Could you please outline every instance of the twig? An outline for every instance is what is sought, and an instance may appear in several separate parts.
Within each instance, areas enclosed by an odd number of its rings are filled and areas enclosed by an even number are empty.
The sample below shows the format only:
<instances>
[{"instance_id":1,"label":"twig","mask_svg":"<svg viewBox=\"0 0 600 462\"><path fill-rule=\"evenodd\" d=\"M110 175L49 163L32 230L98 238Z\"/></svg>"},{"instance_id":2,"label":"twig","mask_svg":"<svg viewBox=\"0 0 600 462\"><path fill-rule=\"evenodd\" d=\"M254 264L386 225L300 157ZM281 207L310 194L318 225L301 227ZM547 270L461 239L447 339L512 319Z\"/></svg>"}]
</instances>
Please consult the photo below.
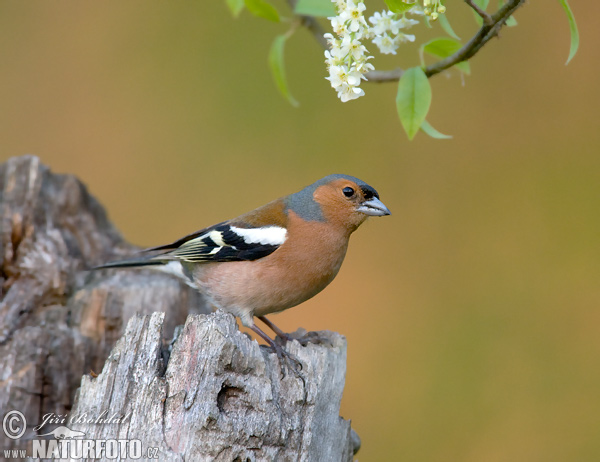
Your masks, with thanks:
<instances>
[{"instance_id":1,"label":"twig","mask_svg":"<svg viewBox=\"0 0 600 462\"><path fill-rule=\"evenodd\" d=\"M302 25L308 29L314 36L315 38L326 51L329 47L327 41L324 37L325 31L314 17L310 16L301 16Z\"/></svg>"},{"instance_id":2,"label":"twig","mask_svg":"<svg viewBox=\"0 0 600 462\"><path fill-rule=\"evenodd\" d=\"M506 4L490 17L491 21L489 24L484 24L470 41L453 55L445 59L426 67L425 74L429 77L441 72L460 62L468 60L472 57L492 38L496 36L507 20L517 9L525 3L525 0L509 0Z\"/></svg>"},{"instance_id":3,"label":"twig","mask_svg":"<svg viewBox=\"0 0 600 462\"><path fill-rule=\"evenodd\" d=\"M301 20L301 24L305 27L310 31L321 46L326 50L329 48L327 41L324 37L325 32L315 17L311 16L298 15ZM288 0L287 2L291 10L294 11L297 0Z\"/></svg>"},{"instance_id":4,"label":"twig","mask_svg":"<svg viewBox=\"0 0 600 462\"><path fill-rule=\"evenodd\" d=\"M367 78L367 82L384 83L384 82L397 81L401 78L404 72L403 68L396 68L396 69L384 71L379 71L375 70L367 73L365 76Z\"/></svg>"},{"instance_id":5,"label":"twig","mask_svg":"<svg viewBox=\"0 0 600 462\"><path fill-rule=\"evenodd\" d=\"M476 4L475 4L473 0L465 0L465 4L466 2L483 20L484 24L491 24L492 19L490 15Z\"/></svg>"}]
</instances>

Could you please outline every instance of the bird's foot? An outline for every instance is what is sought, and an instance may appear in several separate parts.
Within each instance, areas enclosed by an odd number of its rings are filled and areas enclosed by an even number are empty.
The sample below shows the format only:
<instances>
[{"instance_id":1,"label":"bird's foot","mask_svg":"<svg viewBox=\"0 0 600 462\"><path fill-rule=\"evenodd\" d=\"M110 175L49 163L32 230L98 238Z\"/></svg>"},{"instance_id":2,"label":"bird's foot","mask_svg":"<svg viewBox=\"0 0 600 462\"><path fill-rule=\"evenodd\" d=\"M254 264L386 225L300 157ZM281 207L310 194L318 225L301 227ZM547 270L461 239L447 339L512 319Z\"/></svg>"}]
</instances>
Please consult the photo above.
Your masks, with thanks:
<instances>
[{"instance_id":1,"label":"bird's foot","mask_svg":"<svg viewBox=\"0 0 600 462\"><path fill-rule=\"evenodd\" d=\"M258 316L258 318L268 326L276 335L275 342L283 346L288 342L296 339L305 348L309 343L326 345L329 346L333 346L332 340L328 336L315 332L308 332L304 329L300 328L296 331L292 333L285 333L264 316Z\"/></svg>"},{"instance_id":2,"label":"bird's foot","mask_svg":"<svg viewBox=\"0 0 600 462\"><path fill-rule=\"evenodd\" d=\"M304 377L299 373L302 369L302 364L299 360L284 349L283 345L274 341L255 325L250 328L268 343L268 345L273 349L277 356L281 367L282 377L283 379L286 375L286 366L299 378L304 382Z\"/></svg>"},{"instance_id":3,"label":"bird's foot","mask_svg":"<svg viewBox=\"0 0 600 462\"><path fill-rule=\"evenodd\" d=\"M307 332L304 328L300 328L294 332L290 333L282 333L277 335L275 342L284 345L288 342L290 342L293 340L297 340L304 348L310 343L329 346L332 347L333 343L330 337L322 334L318 332Z\"/></svg>"},{"instance_id":4,"label":"bird's foot","mask_svg":"<svg viewBox=\"0 0 600 462\"><path fill-rule=\"evenodd\" d=\"M303 367L301 361L293 355L283 348L283 346L275 342L270 346L275 352L278 358L281 368L282 379L286 377L286 369L288 369L298 378L304 381L304 377L301 373Z\"/></svg>"}]
</instances>

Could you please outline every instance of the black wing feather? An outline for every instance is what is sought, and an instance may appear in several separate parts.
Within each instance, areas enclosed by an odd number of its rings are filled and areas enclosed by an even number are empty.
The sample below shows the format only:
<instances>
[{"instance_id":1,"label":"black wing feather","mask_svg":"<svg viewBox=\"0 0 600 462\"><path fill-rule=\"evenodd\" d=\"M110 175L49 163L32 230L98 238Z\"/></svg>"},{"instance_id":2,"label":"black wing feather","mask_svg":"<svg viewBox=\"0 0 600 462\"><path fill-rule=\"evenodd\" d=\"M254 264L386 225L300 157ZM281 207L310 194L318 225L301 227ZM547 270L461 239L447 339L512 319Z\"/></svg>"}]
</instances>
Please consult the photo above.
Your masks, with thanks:
<instances>
[{"instance_id":1,"label":"black wing feather","mask_svg":"<svg viewBox=\"0 0 600 462\"><path fill-rule=\"evenodd\" d=\"M198 237L226 223L227 222L222 222L217 224L197 231L193 233L187 235L183 237L172 243L164 245L148 248L143 250L143 252L148 252L162 250L171 250L176 249L180 247L185 243Z\"/></svg>"},{"instance_id":2,"label":"black wing feather","mask_svg":"<svg viewBox=\"0 0 600 462\"><path fill-rule=\"evenodd\" d=\"M168 251L150 259L161 261L178 260L192 263L238 261L253 261L268 256L280 247L280 245L255 243L249 243L232 229L228 222L223 222L188 235L170 244L146 249L146 251L154 251L165 250Z\"/></svg>"}]
</instances>

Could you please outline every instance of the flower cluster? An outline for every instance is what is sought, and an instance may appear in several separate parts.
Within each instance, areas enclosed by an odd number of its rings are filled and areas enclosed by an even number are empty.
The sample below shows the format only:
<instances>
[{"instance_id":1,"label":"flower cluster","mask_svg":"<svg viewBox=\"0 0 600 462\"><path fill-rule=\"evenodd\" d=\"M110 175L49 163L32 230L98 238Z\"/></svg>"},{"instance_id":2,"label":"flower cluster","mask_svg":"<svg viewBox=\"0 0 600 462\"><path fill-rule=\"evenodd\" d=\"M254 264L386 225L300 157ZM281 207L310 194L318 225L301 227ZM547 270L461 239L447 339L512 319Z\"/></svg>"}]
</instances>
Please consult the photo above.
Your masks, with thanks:
<instances>
[{"instance_id":1,"label":"flower cluster","mask_svg":"<svg viewBox=\"0 0 600 462\"><path fill-rule=\"evenodd\" d=\"M441 0L423 0L423 4L424 8L423 13L434 21L439 17L439 14L443 14L446 12L446 8L441 2Z\"/></svg>"},{"instance_id":2,"label":"flower cluster","mask_svg":"<svg viewBox=\"0 0 600 462\"><path fill-rule=\"evenodd\" d=\"M436 19L447 10L440 0L423 0L422 7L413 0L402 0L407 4L405 8L397 11L405 11L398 13L387 11L377 12L368 19L372 26L368 26L363 13L366 8L362 0L330 0L335 4L337 16L329 18L334 34L328 33L324 35L327 40L330 49L325 52L327 68L329 74L327 78L343 103L363 96L364 92L360 87L362 80L366 80L365 74L374 69L373 65L367 62L373 57L367 54L367 50L361 40L371 40L383 54L395 54L400 44L415 41L415 36L404 32L420 22L415 19L406 18L407 14L414 15L425 15L432 20Z\"/></svg>"},{"instance_id":3,"label":"flower cluster","mask_svg":"<svg viewBox=\"0 0 600 462\"><path fill-rule=\"evenodd\" d=\"M368 20L372 25L371 32L374 37L372 41L379 49L382 54L396 54L396 51L400 44L408 42L414 42L415 36L401 32L401 29L407 29L420 22L416 20L406 18L404 14L400 15L387 11L382 11L381 13L377 12Z\"/></svg>"},{"instance_id":4,"label":"flower cluster","mask_svg":"<svg viewBox=\"0 0 600 462\"><path fill-rule=\"evenodd\" d=\"M366 80L365 74L375 68L367 62L372 56L367 55L367 50L360 40L369 38L370 34L368 26L363 15L365 8L364 2L352 0L332 0L336 5L337 16L329 18L336 36L332 34L325 34L330 50L325 51L326 62L330 77L326 77L337 92L342 102L350 101L364 95L364 91L359 86L362 80Z\"/></svg>"}]
</instances>

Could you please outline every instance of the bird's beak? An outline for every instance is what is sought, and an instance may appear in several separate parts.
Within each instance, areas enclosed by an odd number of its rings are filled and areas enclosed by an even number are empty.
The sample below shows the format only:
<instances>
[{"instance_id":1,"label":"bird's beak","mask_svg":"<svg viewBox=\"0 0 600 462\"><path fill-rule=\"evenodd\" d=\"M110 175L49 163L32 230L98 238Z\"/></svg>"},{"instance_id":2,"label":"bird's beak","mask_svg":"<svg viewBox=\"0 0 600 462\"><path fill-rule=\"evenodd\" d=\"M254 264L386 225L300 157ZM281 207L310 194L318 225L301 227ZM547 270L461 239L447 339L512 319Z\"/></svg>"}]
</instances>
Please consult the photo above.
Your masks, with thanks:
<instances>
[{"instance_id":1,"label":"bird's beak","mask_svg":"<svg viewBox=\"0 0 600 462\"><path fill-rule=\"evenodd\" d=\"M373 198L369 200L362 203L356 210L370 216L382 216L391 215L390 211L378 198Z\"/></svg>"}]
</instances>

